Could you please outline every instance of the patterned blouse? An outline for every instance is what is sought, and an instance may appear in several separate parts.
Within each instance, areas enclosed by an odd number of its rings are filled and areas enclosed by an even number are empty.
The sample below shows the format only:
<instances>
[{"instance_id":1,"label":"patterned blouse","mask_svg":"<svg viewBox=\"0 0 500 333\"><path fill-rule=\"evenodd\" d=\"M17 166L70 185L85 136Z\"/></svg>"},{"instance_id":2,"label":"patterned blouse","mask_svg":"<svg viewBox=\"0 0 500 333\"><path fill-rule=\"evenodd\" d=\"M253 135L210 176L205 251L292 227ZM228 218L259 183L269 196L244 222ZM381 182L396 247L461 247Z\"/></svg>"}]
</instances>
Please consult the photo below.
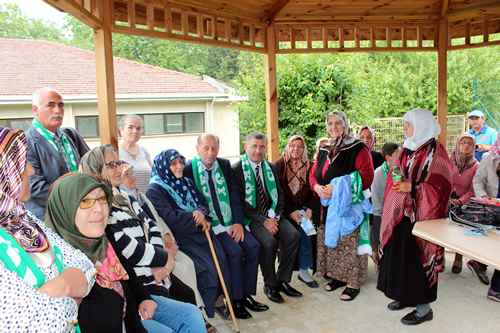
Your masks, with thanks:
<instances>
[{"instance_id":1,"label":"patterned blouse","mask_svg":"<svg viewBox=\"0 0 500 333\"><path fill-rule=\"evenodd\" d=\"M119 153L120 159L130 164L133 168L136 175L136 180L137 188L143 193L145 193L149 184L151 175L151 168L152 164L151 157L149 153L143 146L137 145L139 147L139 151L137 155L133 155L129 153L119 144Z\"/></svg>"},{"instance_id":2,"label":"patterned blouse","mask_svg":"<svg viewBox=\"0 0 500 333\"><path fill-rule=\"evenodd\" d=\"M2 261L0 261L0 301L1 305L0 318L0 332L75 332L73 323L77 320L78 308L76 301L70 297L52 298L36 290L14 272L8 270ZM68 267L74 267L83 271L87 277L88 285L87 295L93 287L95 268L91 261L79 250L73 248L58 235L56 234L41 221L37 220L33 213L28 213L42 228L51 244L58 247L63 257L63 263ZM49 268L40 268L48 282L59 275L55 262Z\"/></svg>"}]
</instances>

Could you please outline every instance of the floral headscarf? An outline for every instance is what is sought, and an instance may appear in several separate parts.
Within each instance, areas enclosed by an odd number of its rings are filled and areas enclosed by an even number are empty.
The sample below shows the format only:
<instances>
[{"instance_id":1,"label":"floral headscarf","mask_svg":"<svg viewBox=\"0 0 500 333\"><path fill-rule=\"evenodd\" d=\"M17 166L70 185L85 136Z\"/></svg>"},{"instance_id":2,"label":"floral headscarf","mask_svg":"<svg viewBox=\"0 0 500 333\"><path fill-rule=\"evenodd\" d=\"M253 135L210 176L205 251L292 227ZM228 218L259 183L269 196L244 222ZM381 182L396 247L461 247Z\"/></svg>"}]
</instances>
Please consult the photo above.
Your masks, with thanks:
<instances>
[{"instance_id":1,"label":"floral headscarf","mask_svg":"<svg viewBox=\"0 0 500 333\"><path fill-rule=\"evenodd\" d=\"M307 184L307 175L309 168L309 160L307 157L307 149L305 140L302 136L298 135L293 135L288 141L286 146L283 151L282 155L285 163L285 169L286 175L290 189L294 195L305 185ZM304 149L302 155L299 160L294 160L291 155L291 143L299 139L303 143Z\"/></svg>"},{"instance_id":2,"label":"floral headscarf","mask_svg":"<svg viewBox=\"0 0 500 333\"><path fill-rule=\"evenodd\" d=\"M192 212L200 206L198 195L195 189L194 183L189 182L185 177L176 178L173 172L171 171L170 166L173 160L180 157L185 163L185 157L176 150L174 149L168 149L156 156L153 162L150 184L157 184L166 189L175 201L178 206L185 211Z\"/></svg>"},{"instance_id":3,"label":"floral headscarf","mask_svg":"<svg viewBox=\"0 0 500 333\"><path fill-rule=\"evenodd\" d=\"M367 130L371 133L372 137L372 141L370 146L368 147L370 151L374 151L374 149L376 141L376 137L374 132L370 127L366 126L363 126L358 132L357 137L359 140L362 131L366 129Z\"/></svg>"},{"instance_id":4,"label":"floral headscarf","mask_svg":"<svg viewBox=\"0 0 500 333\"><path fill-rule=\"evenodd\" d=\"M342 111L331 111L327 116L325 122L326 126L328 123L328 117L333 116L339 118L342 122L343 127L344 131L342 135L336 138L330 138L329 142L323 146L322 150L328 151L328 160L331 165L337 157L341 149L348 148L354 145L362 142L362 141L352 136L347 115Z\"/></svg>"},{"instance_id":5,"label":"floral headscarf","mask_svg":"<svg viewBox=\"0 0 500 333\"><path fill-rule=\"evenodd\" d=\"M465 170L470 168L475 165L477 161L475 157L475 148L473 148L469 154L464 154L460 152L460 143L464 138L468 138L472 140L473 146L475 146L475 138L472 134L466 133L461 135L457 141L455 146L451 154L452 158L454 162L457 166L459 173L461 173Z\"/></svg>"},{"instance_id":6,"label":"floral headscarf","mask_svg":"<svg viewBox=\"0 0 500 333\"><path fill-rule=\"evenodd\" d=\"M18 199L21 192L21 187L24 175L26 171L27 145L25 134L19 130L11 130L10 128L0 127L0 221L2 228L14 238L22 247L27 252L46 252L50 247L45 234L38 224L32 218L27 212L23 203L19 202Z\"/></svg>"}]
</instances>

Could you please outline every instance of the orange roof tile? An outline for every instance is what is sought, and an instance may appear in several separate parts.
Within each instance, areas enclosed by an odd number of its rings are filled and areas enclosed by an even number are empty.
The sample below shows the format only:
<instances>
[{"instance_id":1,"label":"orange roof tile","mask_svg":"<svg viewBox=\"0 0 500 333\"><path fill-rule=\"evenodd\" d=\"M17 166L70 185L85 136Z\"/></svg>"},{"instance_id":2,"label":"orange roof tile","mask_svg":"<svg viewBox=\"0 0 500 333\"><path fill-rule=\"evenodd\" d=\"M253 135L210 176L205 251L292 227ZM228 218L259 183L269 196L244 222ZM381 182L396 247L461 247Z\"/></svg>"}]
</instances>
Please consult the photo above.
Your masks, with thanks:
<instances>
[{"instance_id":1,"label":"orange roof tile","mask_svg":"<svg viewBox=\"0 0 500 333\"><path fill-rule=\"evenodd\" d=\"M97 96L95 56L94 52L57 43L39 40L0 39L0 96L31 96L37 89L47 86L57 89L64 96ZM212 85L195 76L120 58L114 56L115 88L116 95L151 96L157 95L163 97L184 95L189 96L223 95Z\"/></svg>"}]
</instances>

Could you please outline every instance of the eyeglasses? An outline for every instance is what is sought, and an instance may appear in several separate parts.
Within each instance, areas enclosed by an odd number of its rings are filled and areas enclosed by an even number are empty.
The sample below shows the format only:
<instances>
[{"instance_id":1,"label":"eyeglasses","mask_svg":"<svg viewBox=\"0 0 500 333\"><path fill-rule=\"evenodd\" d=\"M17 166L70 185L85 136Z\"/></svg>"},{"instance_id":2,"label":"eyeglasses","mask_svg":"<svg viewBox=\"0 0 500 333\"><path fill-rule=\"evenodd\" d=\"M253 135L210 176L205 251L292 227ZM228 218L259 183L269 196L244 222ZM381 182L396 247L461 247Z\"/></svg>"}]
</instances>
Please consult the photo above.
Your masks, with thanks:
<instances>
[{"instance_id":1,"label":"eyeglasses","mask_svg":"<svg viewBox=\"0 0 500 333\"><path fill-rule=\"evenodd\" d=\"M293 148L297 148L301 149L299 148L304 148L304 145L300 144L291 144L290 147Z\"/></svg>"},{"instance_id":2,"label":"eyeglasses","mask_svg":"<svg viewBox=\"0 0 500 333\"><path fill-rule=\"evenodd\" d=\"M86 209L90 208L94 206L96 201L97 201L101 204L108 204L109 200L109 195L106 195L96 199L82 199L79 204L79 207L82 209Z\"/></svg>"},{"instance_id":3,"label":"eyeglasses","mask_svg":"<svg viewBox=\"0 0 500 333\"><path fill-rule=\"evenodd\" d=\"M135 173L132 169L131 171L127 172L123 174L122 173L122 178L131 177L131 176L136 174Z\"/></svg>"},{"instance_id":4,"label":"eyeglasses","mask_svg":"<svg viewBox=\"0 0 500 333\"><path fill-rule=\"evenodd\" d=\"M105 165L111 167L109 168L114 169L118 166L122 166L123 162L121 161L112 161L108 163L105 163Z\"/></svg>"},{"instance_id":5,"label":"eyeglasses","mask_svg":"<svg viewBox=\"0 0 500 333\"><path fill-rule=\"evenodd\" d=\"M459 144L464 145L472 146L475 145L471 142L468 142L463 141L459 142Z\"/></svg>"}]
</instances>

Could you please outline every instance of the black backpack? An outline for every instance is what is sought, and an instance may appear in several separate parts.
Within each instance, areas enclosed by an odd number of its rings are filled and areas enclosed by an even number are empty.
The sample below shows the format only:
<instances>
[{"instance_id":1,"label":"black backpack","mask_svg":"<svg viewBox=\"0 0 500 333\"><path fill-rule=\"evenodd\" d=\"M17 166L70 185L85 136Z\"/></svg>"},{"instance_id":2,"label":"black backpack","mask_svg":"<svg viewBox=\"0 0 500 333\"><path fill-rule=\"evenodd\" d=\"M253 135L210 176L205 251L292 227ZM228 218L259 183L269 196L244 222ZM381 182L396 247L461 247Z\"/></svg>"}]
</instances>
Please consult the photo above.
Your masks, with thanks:
<instances>
[{"instance_id":1,"label":"black backpack","mask_svg":"<svg viewBox=\"0 0 500 333\"><path fill-rule=\"evenodd\" d=\"M474 197L469 200L465 205L459 206L454 206L450 209L449 216L452 221L463 224L470 225L475 227L492 226L500 229L500 202L489 199L478 198Z\"/></svg>"}]
</instances>

